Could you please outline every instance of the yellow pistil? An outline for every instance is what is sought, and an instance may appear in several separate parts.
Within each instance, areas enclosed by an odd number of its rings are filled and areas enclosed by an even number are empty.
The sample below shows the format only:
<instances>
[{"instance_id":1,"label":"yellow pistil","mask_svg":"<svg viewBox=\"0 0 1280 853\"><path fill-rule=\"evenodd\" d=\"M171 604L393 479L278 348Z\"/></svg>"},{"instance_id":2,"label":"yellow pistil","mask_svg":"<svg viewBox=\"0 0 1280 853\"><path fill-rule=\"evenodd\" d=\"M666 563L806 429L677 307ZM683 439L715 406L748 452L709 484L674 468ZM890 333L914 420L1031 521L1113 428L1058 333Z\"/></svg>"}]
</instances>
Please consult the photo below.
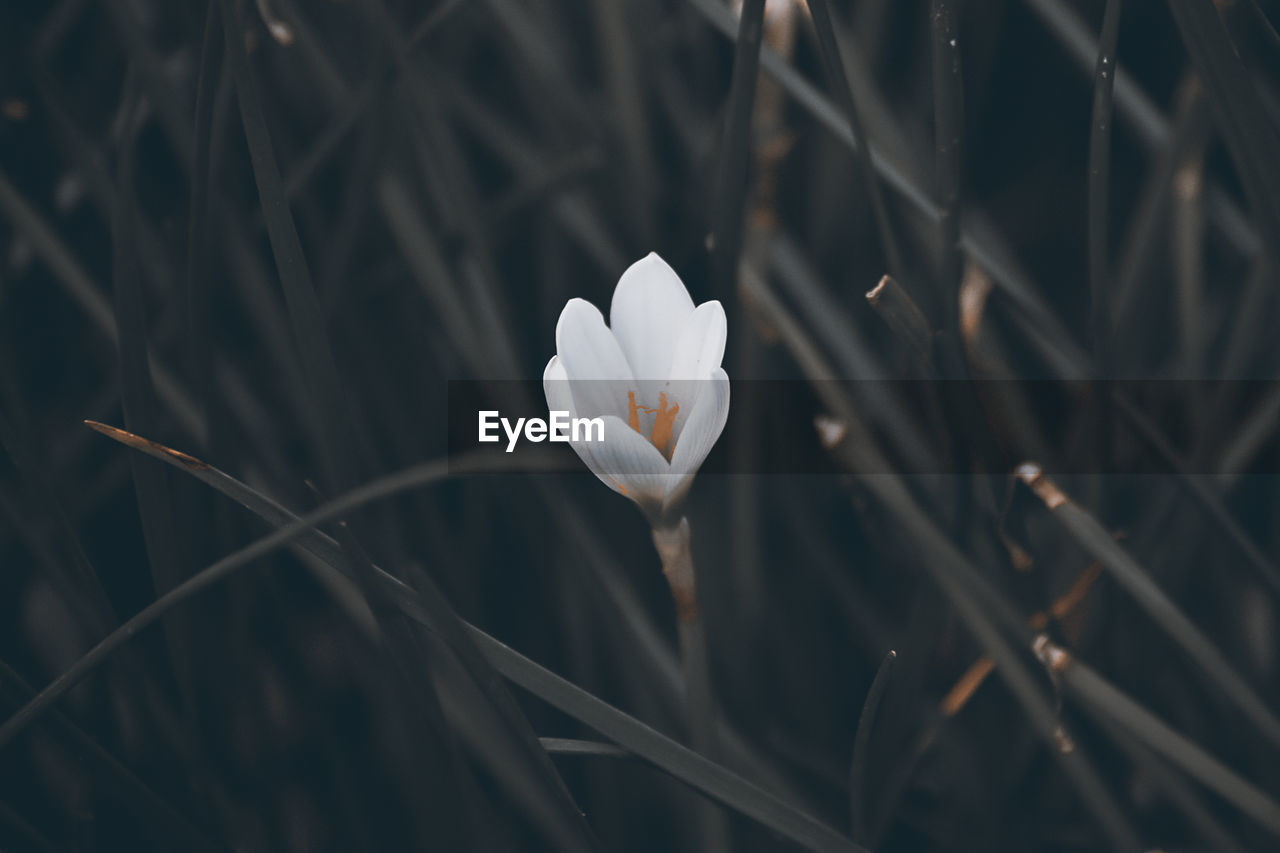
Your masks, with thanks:
<instances>
[{"instance_id":1,"label":"yellow pistil","mask_svg":"<svg viewBox=\"0 0 1280 853\"><path fill-rule=\"evenodd\" d=\"M634 391L629 391L629 426L644 435L640 425L639 412L643 411L648 414L656 414L653 428L648 438L669 460L667 446L671 443L675 419L679 409L679 403L669 406L666 393L659 394L659 407L655 409L637 404Z\"/></svg>"}]
</instances>

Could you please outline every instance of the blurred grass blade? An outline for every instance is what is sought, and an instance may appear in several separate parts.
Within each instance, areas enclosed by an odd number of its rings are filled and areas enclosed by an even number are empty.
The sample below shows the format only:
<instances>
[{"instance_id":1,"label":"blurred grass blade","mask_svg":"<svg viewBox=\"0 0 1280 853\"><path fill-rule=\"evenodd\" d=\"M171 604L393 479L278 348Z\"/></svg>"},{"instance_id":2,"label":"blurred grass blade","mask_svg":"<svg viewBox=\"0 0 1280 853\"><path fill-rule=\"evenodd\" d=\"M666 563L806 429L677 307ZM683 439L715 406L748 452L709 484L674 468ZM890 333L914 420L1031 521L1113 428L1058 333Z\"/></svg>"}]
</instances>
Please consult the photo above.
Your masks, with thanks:
<instances>
[{"instance_id":1,"label":"blurred grass blade","mask_svg":"<svg viewBox=\"0 0 1280 853\"><path fill-rule=\"evenodd\" d=\"M1088 213L1087 220L1092 338L1095 380L1104 380L1110 377L1111 313L1110 265L1108 247L1112 106L1117 64L1116 53L1122 2L1118 0L1106 0L1096 63L1089 147Z\"/></svg>"},{"instance_id":2,"label":"blurred grass blade","mask_svg":"<svg viewBox=\"0 0 1280 853\"><path fill-rule=\"evenodd\" d=\"M0 826L6 825L29 845L28 849L45 853L61 853L61 848L34 826L21 814L4 802L0 800Z\"/></svg>"},{"instance_id":3,"label":"blurred grass blade","mask_svg":"<svg viewBox=\"0 0 1280 853\"><path fill-rule=\"evenodd\" d=\"M890 650L882 660L866 696L857 727L850 771L849 787L851 834L854 840L861 843L867 835L864 819L867 762L872 733L878 709L889 680L897 654L895 650Z\"/></svg>"},{"instance_id":4,"label":"blurred grass blade","mask_svg":"<svg viewBox=\"0 0 1280 853\"><path fill-rule=\"evenodd\" d=\"M1095 718L1111 740L1130 757L1155 786L1161 788L1171 804L1181 811L1188 824L1194 826L1208 844L1207 849L1222 853L1244 853L1240 845L1204 801L1203 792L1189 777L1179 772L1164 758L1144 742L1131 736L1128 730L1110 716L1100 713Z\"/></svg>"},{"instance_id":5,"label":"blurred grass blade","mask_svg":"<svg viewBox=\"0 0 1280 853\"><path fill-rule=\"evenodd\" d=\"M1137 601L1147 613L1199 666L1205 678L1223 692L1274 746L1280 747L1280 723L1262 699L1235 669L1228 660L1194 625L1155 583L1148 572L1140 566L1091 514L1074 502L1033 463L1019 465L1018 476L1039 497L1062 524L1090 553L1107 567L1115 578Z\"/></svg>"},{"instance_id":6,"label":"blurred grass blade","mask_svg":"<svg viewBox=\"0 0 1280 853\"><path fill-rule=\"evenodd\" d=\"M1171 131L1170 123L1153 100L1126 70L1117 65L1115 71L1115 101L1120 117L1128 123L1131 130L1144 147L1153 153L1166 149ZM1063 0L1023 0L1033 13L1039 17L1072 57L1080 69L1092 75L1095 71L1100 46L1078 12ZM1218 184L1209 188L1210 208L1214 221L1236 250L1247 256L1253 255L1259 248L1259 237L1252 224L1239 208L1233 198Z\"/></svg>"},{"instance_id":7,"label":"blurred grass blade","mask_svg":"<svg viewBox=\"0 0 1280 853\"><path fill-rule=\"evenodd\" d=\"M29 239L36 253L51 270L56 280L72 300L82 308L92 325L115 347L118 337L113 308L101 289L68 246L9 181L4 173L0 171L0 210L10 222L16 231ZM173 416L194 435L200 436L200 423L193 404L186 392L169 372L157 365L154 371L155 384Z\"/></svg>"},{"instance_id":8,"label":"blurred grass blade","mask_svg":"<svg viewBox=\"0 0 1280 853\"><path fill-rule=\"evenodd\" d=\"M745 201L748 190L747 164L752 142L750 131L762 41L765 0L744 0L738 24L731 81L712 197L712 293L722 297L731 292L741 250Z\"/></svg>"},{"instance_id":9,"label":"blurred grass blade","mask_svg":"<svg viewBox=\"0 0 1280 853\"><path fill-rule=\"evenodd\" d=\"M1280 159L1275 155L1280 149L1280 136L1267 120L1268 110L1254 87L1254 82L1242 61L1215 6L1198 0L1167 0L1192 61L1209 93L1209 101L1242 185L1262 234L1262 250L1269 256L1273 269L1280 265L1276 247L1280 244Z\"/></svg>"},{"instance_id":10,"label":"blurred grass blade","mask_svg":"<svg viewBox=\"0 0 1280 853\"><path fill-rule=\"evenodd\" d=\"M1063 685L1091 714L1101 715L1125 727L1132 736L1140 740L1260 823L1280 838L1280 806L1265 793L1237 775L1198 746L1180 735L1161 720L1111 685L1082 663L1071 659L1059 673Z\"/></svg>"},{"instance_id":11,"label":"blurred grass blade","mask_svg":"<svg viewBox=\"0 0 1280 853\"><path fill-rule=\"evenodd\" d=\"M332 485L347 489L357 480L355 465L346 448L353 446L349 438L353 433L349 415L343 402L338 371L304 252L292 216L274 151L258 86L245 49L242 25L234 0L220 0L228 59L234 74L240 109L261 205L304 376L319 416L314 426L321 443L320 454Z\"/></svg>"},{"instance_id":12,"label":"blurred grass blade","mask_svg":"<svg viewBox=\"0 0 1280 853\"><path fill-rule=\"evenodd\" d=\"M105 796L121 804L140 825L146 825L149 832L162 834L171 843L185 850L215 851L225 849L213 841L187 817L181 813L84 731L59 712L51 711L49 716L58 732L68 737L81 758L103 783L101 788ZM0 661L0 678L15 689L25 703L35 696L35 691L5 661Z\"/></svg>"},{"instance_id":13,"label":"blurred grass blade","mask_svg":"<svg viewBox=\"0 0 1280 853\"><path fill-rule=\"evenodd\" d=\"M1187 75L1181 85L1180 103L1171 132L1169 144L1150 168L1137 204L1137 211L1131 215L1115 278L1111 308L1113 313L1112 334L1122 334L1129 326L1126 321L1139 289L1157 255L1158 237L1164 233L1162 229L1173 189L1175 176L1192 152L1202 150L1207 143L1212 129L1208 106L1202 86L1194 75ZM1221 375L1231 377L1239 373L1230 369L1230 360L1224 356Z\"/></svg>"},{"instance_id":14,"label":"blurred grass blade","mask_svg":"<svg viewBox=\"0 0 1280 853\"><path fill-rule=\"evenodd\" d=\"M126 76L123 112L124 126L111 227L115 308L119 354L119 377L125 424L135 430L160 433L159 406L151 373L148 331L138 262L134 186L136 157L137 103L135 74L130 71ZM136 455L129 460L141 527L156 595L170 591L184 579L183 560L168 480L167 470ZM196 709L198 703L190 625L178 611L168 615L165 626L169 654L189 718L191 746L199 744Z\"/></svg>"},{"instance_id":15,"label":"blurred grass blade","mask_svg":"<svg viewBox=\"0 0 1280 853\"><path fill-rule=\"evenodd\" d=\"M1265 33L1273 48L1280 49L1280 32L1278 32L1264 11L1260 6L1257 0L1247 0L1250 10Z\"/></svg>"},{"instance_id":16,"label":"blurred grass blade","mask_svg":"<svg viewBox=\"0 0 1280 853\"><path fill-rule=\"evenodd\" d=\"M1013 260L1009 251L999 244L998 231L976 212L963 223L960 231L961 245L967 254L989 272L1020 312L1029 319L1037 333L1032 340L1052 360L1062 361L1062 353L1071 354L1073 343L1065 327L1045 305L1033 285ZM854 137L847 122L830 100L774 51L765 46L760 52L760 65L806 110L844 144L854 150L868 143ZM875 147L868 145L871 162L886 183L898 193L925 219L935 224L940 222L942 212L930 194L902 169L877 153ZM720 32L731 39L736 37L733 15L727 7L713 0L688 0L689 4Z\"/></svg>"},{"instance_id":17,"label":"blurred grass blade","mask_svg":"<svg viewBox=\"0 0 1280 853\"><path fill-rule=\"evenodd\" d=\"M370 482L299 518L274 502L196 458L104 425L90 425L129 447L170 463L217 488L278 527L274 532L211 565L174 590L153 602L87 653L0 728L1 747L137 633L161 617L170 607L213 585L244 566L294 542L350 577L353 570L338 544L316 528L324 522L344 516L364 504L453 476L497 470L529 470L530 456L518 461L486 454L425 463ZM497 671L554 706L601 732L623 747L746 816L814 850L853 853L863 850L838 833L720 766L705 759L522 656L476 628L453 616L469 640L461 646L450 642L466 666L465 645L472 643ZM452 629L436 620L430 598L375 566L376 575L390 601L409 618L441 634L449 642ZM472 670L482 688L488 679ZM543 461L556 466L560 461L543 457Z\"/></svg>"},{"instance_id":18,"label":"blurred grass blade","mask_svg":"<svg viewBox=\"0 0 1280 853\"><path fill-rule=\"evenodd\" d=\"M631 757L631 753L624 749L614 744L576 739L539 737L540 744L551 754L562 755L591 756L617 758L624 758Z\"/></svg>"},{"instance_id":19,"label":"blurred grass blade","mask_svg":"<svg viewBox=\"0 0 1280 853\"><path fill-rule=\"evenodd\" d=\"M550 788L558 792L562 817L576 833L573 849L593 849L594 841L580 811L576 809L558 773L538 743L535 733L509 691L467 636L460 620L428 577L420 577L416 589L371 563L369 567L385 603L440 635L501 714ZM293 531L281 542L264 545L272 536L255 544L266 549L242 558L253 546L214 564L223 575L244 564L233 560L251 560L296 540L299 546L359 584L359 570L335 540L318 530L295 530L300 518L274 501L199 459L105 424L88 422L90 427L131 448L165 462L201 480L279 529ZM446 462L424 463L352 490L302 519L318 517L314 524L335 517L342 517L365 503L451 476L486 471L535 469L539 461L558 466L556 459L525 456L520 461L506 456L496 459L482 454L472 457L456 457ZM215 577L190 592L196 592L219 578Z\"/></svg>"},{"instance_id":20,"label":"blurred grass blade","mask_svg":"<svg viewBox=\"0 0 1280 853\"><path fill-rule=\"evenodd\" d=\"M963 91L957 25L950 0L931 0L931 62L934 114L935 182L938 201L941 262L938 295L949 361L954 361L950 369L959 368L963 358L959 322L959 294L963 263L960 245L960 184L963 171Z\"/></svg>"},{"instance_id":21,"label":"blurred grass blade","mask_svg":"<svg viewBox=\"0 0 1280 853\"><path fill-rule=\"evenodd\" d=\"M738 812L814 851L859 851L863 849L827 826L737 776L730 771L704 758L521 655L478 629L470 627L472 637L504 675L550 704L605 735L621 746Z\"/></svg>"},{"instance_id":22,"label":"blurred grass blade","mask_svg":"<svg viewBox=\"0 0 1280 853\"><path fill-rule=\"evenodd\" d=\"M56 537L70 557L71 569L60 585L68 591L74 590L77 602L83 602L91 615L90 629L100 633L118 624L118 616L65 511L15 425L0 412L0 450L4 451L21 477L29 496L27 500L40 509L44 517L52 521Z\"/></svg>"},{"instance_id":23,"label":"blurred grass blade","mask_svg":"<svg viewBox=\"0 0 1280 853\"><path fill-rule=\"evenodd\" d=\"M829 83L846 112L853 138L865 142L857 146L854 153L863 179L866 183L873 216L890 273L900 279L905 275L901 252L890 222L877 175L872 164L869 143L841 57L833 19L828 0L807 0L818 41L819 50Z\"/></svg>"},{"instance_id":24,"label":"blurred grass blade","mask_svg":"<svg viewBox=\"0 0 1280 853\"><path fill-rule=\"evenodd\" d=\"M195 132L195 148L190 179L190 193L187 241L186 289L188 370L195 403L207 433L207 415L212 384L212 340L210 328L211 283L210 278L210 190L213 179L210 155L214 106L219 79L218 55L221 43L218 7L220 0L208 0L197 83Z\"/></svg>"},{"instance_id":25,"label":"blurred grass blade","mask_svg":"<svg viewBox=\"0 0 1280 853\"><path fill-rule=\"evenodd\" d=\"M865 488L894 515L908 541L914 542L924 554L919 563L953 605L969 631L995 663L997 671L1024 711L1029 725L1041 737L1116 850L1123 851L1142 849L1137 833L1117 807L1115 799L1081 749L1064 752L1057 747L1058 716L1023 659L1006 638L1006 632L1025 638L1028 633L1017 614L989 585L956 546L942 534L897 476L882 474L889 469L875 441L838 383L823 381L832 371L800 326L775 297L764 279L745 265L741 278L747 295L778 332L827 408L847 425L849 435L832 449L838 460L853 473L875 472L860 479Z\"/></svg>"},{"instance_id":26,"label":"blurred grass blade","mask_svg":"<svg viewBox=\"0 0 1280 853\"><path fill-rule=\"evenodd\" d=\"M904 288L892 277L885 275L866 295L866 300L876 312L913 353L921 361L928 358L932 348L932 331L924 314Z\"/></svg>"}]
</instances>

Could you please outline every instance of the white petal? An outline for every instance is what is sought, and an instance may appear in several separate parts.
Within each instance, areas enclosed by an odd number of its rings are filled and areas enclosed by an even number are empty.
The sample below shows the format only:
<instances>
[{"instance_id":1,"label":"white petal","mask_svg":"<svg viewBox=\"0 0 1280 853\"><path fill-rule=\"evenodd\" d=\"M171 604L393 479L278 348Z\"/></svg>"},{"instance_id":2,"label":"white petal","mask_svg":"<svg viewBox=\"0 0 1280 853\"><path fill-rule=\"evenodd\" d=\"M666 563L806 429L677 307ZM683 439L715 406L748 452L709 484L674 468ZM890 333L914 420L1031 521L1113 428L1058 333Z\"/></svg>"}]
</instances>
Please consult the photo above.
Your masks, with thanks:
<instances>
[{"instance_id":1,"label":"white petal","mask_svg":"<svg viewBox=\"0 0 1280 853\"><path fill-rule=\"evenodd\" d=\"M648 511L656 512L661 508L671 475L668 462L650 441L631 428L626 422L614 416L605 416L604 421L604 441L574 443L574 447L594 474L603 482L615 491L635 501Z\"/></svg>"},{"instance_id":2,"label":"white petal","mask_svg":"<svg viewBox=\"0 0 1280 853\"><path fill-rule=\"evenodd\" d=\"M727 325L724 309L718 301L712 300L697 307L690 317L675 348L667 389L672 398L680 402L681 408L674 423L672 435L678 439L696 404L698 395L715 369L721 366L725 348Z\"/></svg>"},{"instance_id":3,"label":"white petal","mask_svg":"<svg viewBox=\"0 0 1280 853\"><path fill-rule=\"evenodd\" d=\"M567 411L571 420L578 415L573 399L567 374L563 365L557 356L553 356L544 370L544 391L547 401L549 412ZM590 456L590 443L580 441L574 443L571 439L570 445L581 459L591 468L593 463Z\"/></svg>"},{"instance_id":4,"label":"white petal","mask_svg":"<svg viewBox=\"0 0 1280 853\"><path fill-rule=\"evenodd\" d=\"M661 505L670 476L668 463L651 443L616 416L605 416L604 441L570 441L571 447L594 474L614 491L656 511ZM550 411L569 411L571 419L578 416L573 402L568 376L558 358L553 356L544 371L544 389Z\"/></svg>"},{"instance_id":5,"label":"white petal","mask_svg":"<svg viewBox=\"0 0 1280 853\"><path fill-rule=\"evenodd\" d=\"M668 379L675 347L694 308L693 302L687 290L674 270L654 252L630 266L621 277L613 295L610 317L611 327L631 367L633 375L639 379Z\"/></svg>"},{"instance_id":6,"label":"white petal","mask_svg":"<svg viewBox=\"0 0 1280 853\"><path fill-rule=\"evenodd\" d=\"M627 389L632 386L631 370L616 339L604 322L601 312L587 301L576 298L567 303L560 316L556 330L557 357L565 371L576 409L582 416L627 415Z\"/></svg>"},{"instance_id":7,"label":"white petal","mask_svg":"<svg viewBox=\"0 0 1280 853\"><path fill-rule=\"evenodd\" d=\"M722 368L716 367L710 379L705 381L682 432L677 440L671 462L672 478L668 481L664 502L664 511L668 511L683 499L696 473L724 429L729 409L730 391L728 376Z\"/></svg>"},{"instance_id":8,"label":"white petal","mask_svg":"<svg viewBox=\"0 0 1280 853\"><path fill-rule=\"evenodd\" d=\"M571 392L567 373L558 356L552 356L544 370L544 389L549 411L570 411L570 417L574 417L576 411Z\"/></svg>"},{"instance_id":9,"label":"white petal","mask_svg":"<svg viewBox=\"0 0 1280 853\"><path fill-rule=\"evenodd\" d=\"M719 301L712 300L698 306L691 315L674 349L672 364L668 375L673 379L707 379L714 369L721 366L724 353L727 333L727 323L724 309Z\"/></svg>"}]
</instances>

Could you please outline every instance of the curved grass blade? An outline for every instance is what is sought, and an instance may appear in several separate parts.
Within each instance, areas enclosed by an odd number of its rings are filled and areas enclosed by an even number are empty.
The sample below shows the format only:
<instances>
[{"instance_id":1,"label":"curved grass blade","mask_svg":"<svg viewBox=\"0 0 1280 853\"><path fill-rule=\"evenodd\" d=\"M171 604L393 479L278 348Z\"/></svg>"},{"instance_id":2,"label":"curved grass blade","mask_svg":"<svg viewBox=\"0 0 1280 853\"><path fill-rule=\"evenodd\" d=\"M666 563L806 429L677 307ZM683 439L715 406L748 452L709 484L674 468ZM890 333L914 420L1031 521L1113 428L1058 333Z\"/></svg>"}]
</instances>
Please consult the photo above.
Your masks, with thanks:
<instances>
[{"instance_id":1,"label":"curved grass blade","mask_svg":"<svg viewBox=\"0 0 1280 853\"><path fill-rule=\"evenodd\" d=\"M1084 547L1107 567L1115 578L1137 601L1148 614L1199 666L1205 677L1235 703L1241 711L1273 745L1280 747L1280 722L1259 696L1216 647L1194 625L1152 579L1149 573L1110 535L1102 524L1083 508L1074 502L1034 464L1028 463L1019 466L1017 475L1045 504L1051 512Z\"/></svg>"},{"instance_id":2,"label":"curved grass blade","mask_svg":"<svg viewBox=\"0 0 1280 853\"><path fill-rule=\"evenodd\" d=\"M829 827L720 766L709 761L522 656L450 612L448 617L466 633L463 647L450 642L450 628L436 619L431 598L439 592L422 593L375 566L375 575L388 601L412 620L440 634L468 665L467 645L484 655L492 669L605 735L633 753L737 811L814 850L853 853L864 850ZM490 453L422 464L368 483L299 518L283 507L199 459L103 424L90 423L93 428L128 446L185 470L251 510L279 529L207 568L129 620L0 727L0 747L144 627L158 619L167 607L212 585L243 566L292 542L352 578L354 571L338 543L315 527L319 524L340 517L369 502L454 475L505 470L529 471L533 455L497 468ZM488 690L488 677L473 671L477 683ZM553 470L561 461L549 456L542 460Z\"/></svg>"},{"instance_id":3,"label":"curved grass blade","mask_svg":"<svg viewBox=\"0 0 1280 853\"><path fill-rule=\"evenodd\" d=\"M866 696L858 723L851 763L849 786L851 835L859 843L865 836L863 816L865 780L865 774L871 734L880 702L886 689L897 653L891 649L882 661Z\"/></svg>"},{"instance_id":4,"label":"curved grass blade","mask_svg":"<svg viewBox=\"0 0 1280 853\"><path fill-rule=\"evenodd\" d=\"M864 849L818 821L799 811L719 765L706 759L637 720L626 715L589 693L528 659L476 628L470 627L472 637L504 675L550 704L600 732L631 752L740 813L815 851L860 851Z\"/></svg>"},{"instance_id":5,"label":"curved grass blade","mask_svg":"<svg viewBox=\"0 0 1280 853\"><path fill-rule=\"evenodd\" d=\"M372 564L358 568L335 540L315 529L297 534L297 545L360 584L362 570L369 571L385 606L394 607L410 619L435 631L453 650L472 677L501 714L550 788L564 793L560 801L562 814L581 830L576 846L595 846L581 812L574 807L558 773L538 743L534 731L500 677L469 640L458 617L428 577L421 577L416 589ZM298 517L277 503L200 459L105 424L87 422L90 427L121 443L183 470L250 510L271 525L282 529L297 523ZM344 503L354 508L375 499L447 476L510 469L518 464L513 460L485 461L479 455L420 465L363 486L326 505L329 509ZM528 456L518 470L530 470L540 457Z\"/></svg>"},{"instance_id":6,"label":"curved grass blade","mask_svg":"<svg viewBox=\"0 0 1280 853\"><path fill-rule=\"evenodd\" d=\"M1102 716L1125 727L1131 735L1149 746L1257 821L1280 838L1280 806L1265 793L1240 777L1197 745L1186 739L1149 711L1118 690L1090 668L1059 648L1064 662L1055 667L1064 688L1091 714Z\"/></svg>"}]
</instances>

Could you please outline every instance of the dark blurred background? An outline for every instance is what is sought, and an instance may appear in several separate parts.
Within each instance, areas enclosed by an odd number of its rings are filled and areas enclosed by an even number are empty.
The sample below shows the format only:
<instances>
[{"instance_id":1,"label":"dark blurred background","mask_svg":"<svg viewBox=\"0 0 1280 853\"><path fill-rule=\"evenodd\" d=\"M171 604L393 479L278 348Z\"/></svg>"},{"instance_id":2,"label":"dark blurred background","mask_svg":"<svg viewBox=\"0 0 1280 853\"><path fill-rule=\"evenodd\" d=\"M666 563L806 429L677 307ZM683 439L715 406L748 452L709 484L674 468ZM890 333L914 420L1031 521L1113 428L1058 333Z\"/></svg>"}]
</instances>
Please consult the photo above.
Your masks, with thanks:
<instances>
[{"instance_id":1,"label":"dark blurred background","mask_svg":"<svg viewBox=\"0 0 1280 853\"><path fill-rule=\"evenodd\" d=\"M1280 5L1264 0L1132 0L1122 8L1103 204L1089 208L1091 117L1103 3L1068 0L829 1L843 74L878 159L871 185L805 4L768 1L759 80L737 42L738 11L715 0L268 0L165 3L155 0L7 1L0 16L0 723L158 595L277 527L188 475L88 429L85 419L106 423L194 456L299 514L369 480L448 454L448 382L540 378L564 301L578 295L604 308L626 265L655 250L679 272L697 303L717 297L729 315L729 377L793 383L787 407L736 407L714 469L695 483L689 508L726 768L874 850L1272 850L1280 834L1277 521L1274 388L1215 381L1275 378L1280 181ZM173 608L20 730L0 731L0 850L698 850L704 799L680 770L595 745L609 737L515 685L516 710L495 705L496 671L459 658L446 629L425 626L297 546L253 562ZM674 612L642 515L587 474L504 472L452 477L365 507L324 526L356 566L373 563L553 672L678 741L686 740ZM1136 418L1087 379L1211 380ZM914 349L864 296L888 272L921 309L933 343ZM802 850L750 808L729 806L731 850ZM1029 457L1044 465L1084 519L1070 519L1005 474ZM1105 684L1042 667L1026 640L1043 631ZM949 388L923 409L895 406L887 387L942 376ZM971 381L1048 379L1063 408ZM935 41L948 14L956 47L948 91L937 78ZM528 755L529 735L590 741L578 755L549 743L554 770ZM934 123L945 112L961 117L954 160L937 157ZM862 705L888 650L898 651L877 711ZM1100 291L1111 308L1103 358L1090 309ZM900 463L909 496L894 504L877 485ZM1126 557L1174 612L1123 582ZM807 460L801 472L759 474L779 452ZM958 186L959 247L947 230L946 184ZM1178 475L1125 476L1154 452ZM974 475L958 476L950 453L983 458ZM558 773L591 830L566 816ZM976 572L951 573L949 546Z\"/></svg>"}]
</instances>

